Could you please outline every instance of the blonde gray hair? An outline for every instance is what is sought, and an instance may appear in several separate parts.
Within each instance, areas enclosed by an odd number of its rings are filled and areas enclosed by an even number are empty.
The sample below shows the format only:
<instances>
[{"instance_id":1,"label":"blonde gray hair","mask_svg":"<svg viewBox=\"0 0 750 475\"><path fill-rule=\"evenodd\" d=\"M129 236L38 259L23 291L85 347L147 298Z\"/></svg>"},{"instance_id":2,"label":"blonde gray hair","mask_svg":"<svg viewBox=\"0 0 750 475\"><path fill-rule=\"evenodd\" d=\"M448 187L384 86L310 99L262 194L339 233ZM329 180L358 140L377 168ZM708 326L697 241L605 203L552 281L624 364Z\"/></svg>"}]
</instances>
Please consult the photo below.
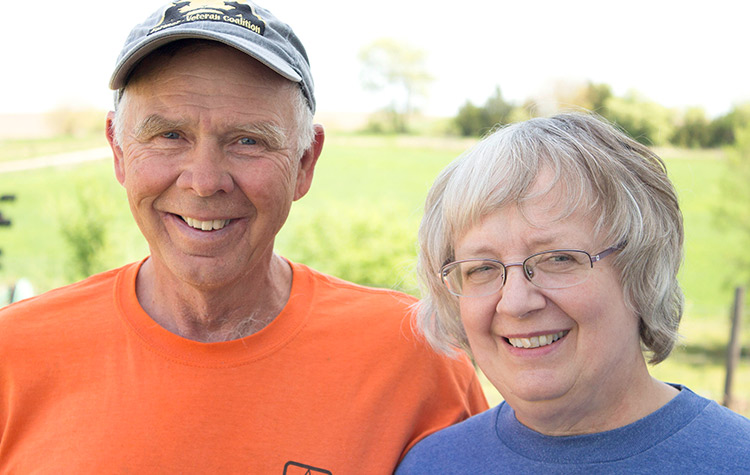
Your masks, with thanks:
<instances>
[{"instance_id":1,"label":"blonde gray hair","mask_svg":"<svg viewBox=\"0 0 750 475\"><path fill-rule=\"evenodd\" d=\"M627 304L639 319L641 345L651 353L650 363L655 364L664 360L671 352L678 338L677 332L683 309L683 295L676 278L682 260L683 230L682 217L676 193L667 175L663 161L649 149L633 140L601 118L584 113L566 113L547 118L538 118L497 129L452 163L438 176L428 195L419 234L418 273L424 296L417 308L415 325L435 349L451 354L456 347L472 354L459 315L458 298L449 293L438 275L441 266L454 259L454 244L461 235L487 215L508 205L520 205L531 197L532 186L541 171L550 170L554 177L550 187L560 184L564 193L562 207L570 213L583 208L595 217L595 232L612 245L622 244L622 250L614 256L614 266L619 274Z\"/></svg>"}]
</instances>

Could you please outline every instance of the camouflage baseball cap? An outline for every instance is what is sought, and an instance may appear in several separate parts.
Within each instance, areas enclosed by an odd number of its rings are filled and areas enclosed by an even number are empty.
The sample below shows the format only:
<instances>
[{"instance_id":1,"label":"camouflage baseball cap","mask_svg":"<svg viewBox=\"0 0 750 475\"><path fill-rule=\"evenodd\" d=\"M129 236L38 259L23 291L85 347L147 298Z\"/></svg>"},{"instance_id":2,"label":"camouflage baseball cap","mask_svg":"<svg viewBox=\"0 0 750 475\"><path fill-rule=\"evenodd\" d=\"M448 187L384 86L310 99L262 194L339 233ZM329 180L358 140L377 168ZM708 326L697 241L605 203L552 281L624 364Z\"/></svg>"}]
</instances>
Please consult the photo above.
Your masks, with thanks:
<instances>
[{"instance_id":1,"label":"camouflage baseball cap","mask_svg":"<svg viewBox=\"0 0 750 475\"><path fill-rule=\"evenodd\" d=\"M239 0L235 1L174 1L162 7L131 31L119 56L109 84L110 88L117 91L116 102L131 73L140 61L158 48L170 42L185 39L202 39L216 41L230 46L249 55L286 79L298 83L313 113L315 109L314 87L307 55L302 44L289 25L280 21L269 11L249 1Z\"/></svg>"}]
</instances>

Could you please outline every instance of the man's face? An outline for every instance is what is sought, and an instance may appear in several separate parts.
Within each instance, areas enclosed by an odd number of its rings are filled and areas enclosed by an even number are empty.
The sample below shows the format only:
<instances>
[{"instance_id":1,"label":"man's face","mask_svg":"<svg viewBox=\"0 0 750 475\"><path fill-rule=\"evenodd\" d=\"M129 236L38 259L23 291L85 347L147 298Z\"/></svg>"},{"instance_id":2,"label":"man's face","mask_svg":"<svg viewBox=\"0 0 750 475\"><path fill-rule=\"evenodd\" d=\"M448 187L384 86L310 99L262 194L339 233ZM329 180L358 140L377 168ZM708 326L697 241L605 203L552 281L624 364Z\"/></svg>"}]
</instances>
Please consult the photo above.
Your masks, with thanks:
<instances>
[{"instance_id":1,"label":"man's face","mask_svg":"<svg viewBox=\"0 0 750 475\"><path fill-rule=\"evenodd\" d=\"M128 85L122 111L123 131L120 146L114 146L116 176L126 190L132 214L149 244L154 265L163 275L201 288L216 289L266 271L265 265L270 261L275 236L285 221L292 202L307 193L317 156L299 158L295 153L297 132L292 101L295 86L241 52L222 46L184 49L172 57L162 57L144 64Z\"/></svg>"}]
</instances>

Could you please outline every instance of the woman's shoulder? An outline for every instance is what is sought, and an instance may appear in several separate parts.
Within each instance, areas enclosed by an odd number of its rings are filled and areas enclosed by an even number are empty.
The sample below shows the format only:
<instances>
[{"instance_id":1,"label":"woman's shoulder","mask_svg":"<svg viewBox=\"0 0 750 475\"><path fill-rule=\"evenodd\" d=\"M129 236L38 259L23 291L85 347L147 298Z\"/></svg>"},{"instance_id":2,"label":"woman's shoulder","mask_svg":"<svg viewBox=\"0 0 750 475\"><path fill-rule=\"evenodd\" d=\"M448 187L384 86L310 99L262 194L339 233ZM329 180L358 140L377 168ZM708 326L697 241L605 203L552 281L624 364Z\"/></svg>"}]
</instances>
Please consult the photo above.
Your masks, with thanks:
<instances>
[{"instance_id":1,"label":"woman's shoulder","mask_svg":"<svg viewBox=\"0 0 750 475\"><path fill-rule=\"evenodd\" d=\"M746 470L750 462L750 420L743 416L715 402L697 394L685 386L680 388L685 404L691 406L695 412L693 417L689 418L684 425L675 430L672 436L661 444L659 448L665 451L672 451L686 459L691 459L700 466L720 468L731 471L743 465Z\"/></svg>"},{"instance_id":2,"label":"woman's shoulder","mask_svg":"<svg viewBox=\"0 0 750 475\"><path fill-rule=\"evenodd\" d=\"M696 414L696 416L693 422L700 425L714 426L719 430L723 432L736 431L738 435L750 437L750 419L747 418L712 400L702 396L696 393L686 386L676 385L681 391L680 395L684 397L684 404L692 407Z\"/></svg>"}]
</instances>

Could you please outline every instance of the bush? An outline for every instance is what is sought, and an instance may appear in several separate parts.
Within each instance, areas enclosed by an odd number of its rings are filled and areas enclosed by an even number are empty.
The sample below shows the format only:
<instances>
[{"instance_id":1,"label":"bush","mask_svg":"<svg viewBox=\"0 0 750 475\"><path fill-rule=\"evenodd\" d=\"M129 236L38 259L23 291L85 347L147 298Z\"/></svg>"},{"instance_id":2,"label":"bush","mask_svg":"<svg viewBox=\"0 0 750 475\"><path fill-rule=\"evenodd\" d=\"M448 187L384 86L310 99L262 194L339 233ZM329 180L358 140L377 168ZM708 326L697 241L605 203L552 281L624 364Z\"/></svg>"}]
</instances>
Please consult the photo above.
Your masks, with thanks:
<instances>
[{"instance_id":1,"label":"bush","mask_svg":"<svg viewBox=\"0 0 750 475\"><path fill-rule=\"evenodd\" d=\"M631 136L632 138L645 145L666 145L673 134L674 123L672 111L654 102L649 101L642 98L633 91L622 98L613 96L606 99L604 115L608 120L615 123Z\"/></svg>"},{"instance_id":2,"label":"bush","mask_svg":"<svg viewBox=\"0 0 750 475\"><path fill-rule=\"evenodd\" d=\"M511 103L504 100L499 86L495 91L494 95L487 99L483 107L478 107L467 101L467 102L459 111L455 119L455 122L462 136L481 136L486 134L499 124L506 124L510 123L516 107Z\"/></svg>"},{"instance_id":3,"label":"bush","mask_svg":"<svg viewBox=\"0 0 750 475\"><path fill-rule=\"evenodd\" d=\"M417 286L415 277L417 216L410 219L401 205L382 204L376 205L364 205L322 209L309 213L291 225L287 247L280 252L291 259L340 278L367 286L391 288L413 294L417 294Z\"/></svg>"},{"instance_id":4,"label":"bush","mask_svg":"<svg viewBox=\"0 0 750 475\"><path fill-rule=\"evenodd\" d=\"M108 268L104 256L107 245L107 234L110 218L105 210L105 204L101 198L103 194L90 186L83 185L77 189L76 206L68 205L66 210L60 213L60 232L70 251L69 264L66 268L66 277L72 280L78 280L102 271Z\"/></svg>"},{"instance_id":5,"label":"bush","mask_svg":"<svg viewBox=\"0 0 750 475\"><path fill-rule=\"evenodd\" d=\"M732 256L730 266L735 266L731 277L736 280L727 284L736 285L750 285L750 256L747 252L750 242L750 188L748 184L750 180L750 123L744 127L734 130L736 142L734 146L727 148L727 168L723 177L721 190L724 197L715 213L718 226L725 231L730 229L739 230L741 236L737 243L729 246Z\"/></svg>"},{"instance_id":6,"label":"bush","mask_svg":"<svg viewBox=\"0 0 750 475\"><path fill-rule=\"evenodd\" d=\"M703 108L693 107L688 109L680 120L675 129L670 141L673 145L691 148L708 147L711 141L711 133L710 122L706 117Z\"/></svg>"}]
</instances>

